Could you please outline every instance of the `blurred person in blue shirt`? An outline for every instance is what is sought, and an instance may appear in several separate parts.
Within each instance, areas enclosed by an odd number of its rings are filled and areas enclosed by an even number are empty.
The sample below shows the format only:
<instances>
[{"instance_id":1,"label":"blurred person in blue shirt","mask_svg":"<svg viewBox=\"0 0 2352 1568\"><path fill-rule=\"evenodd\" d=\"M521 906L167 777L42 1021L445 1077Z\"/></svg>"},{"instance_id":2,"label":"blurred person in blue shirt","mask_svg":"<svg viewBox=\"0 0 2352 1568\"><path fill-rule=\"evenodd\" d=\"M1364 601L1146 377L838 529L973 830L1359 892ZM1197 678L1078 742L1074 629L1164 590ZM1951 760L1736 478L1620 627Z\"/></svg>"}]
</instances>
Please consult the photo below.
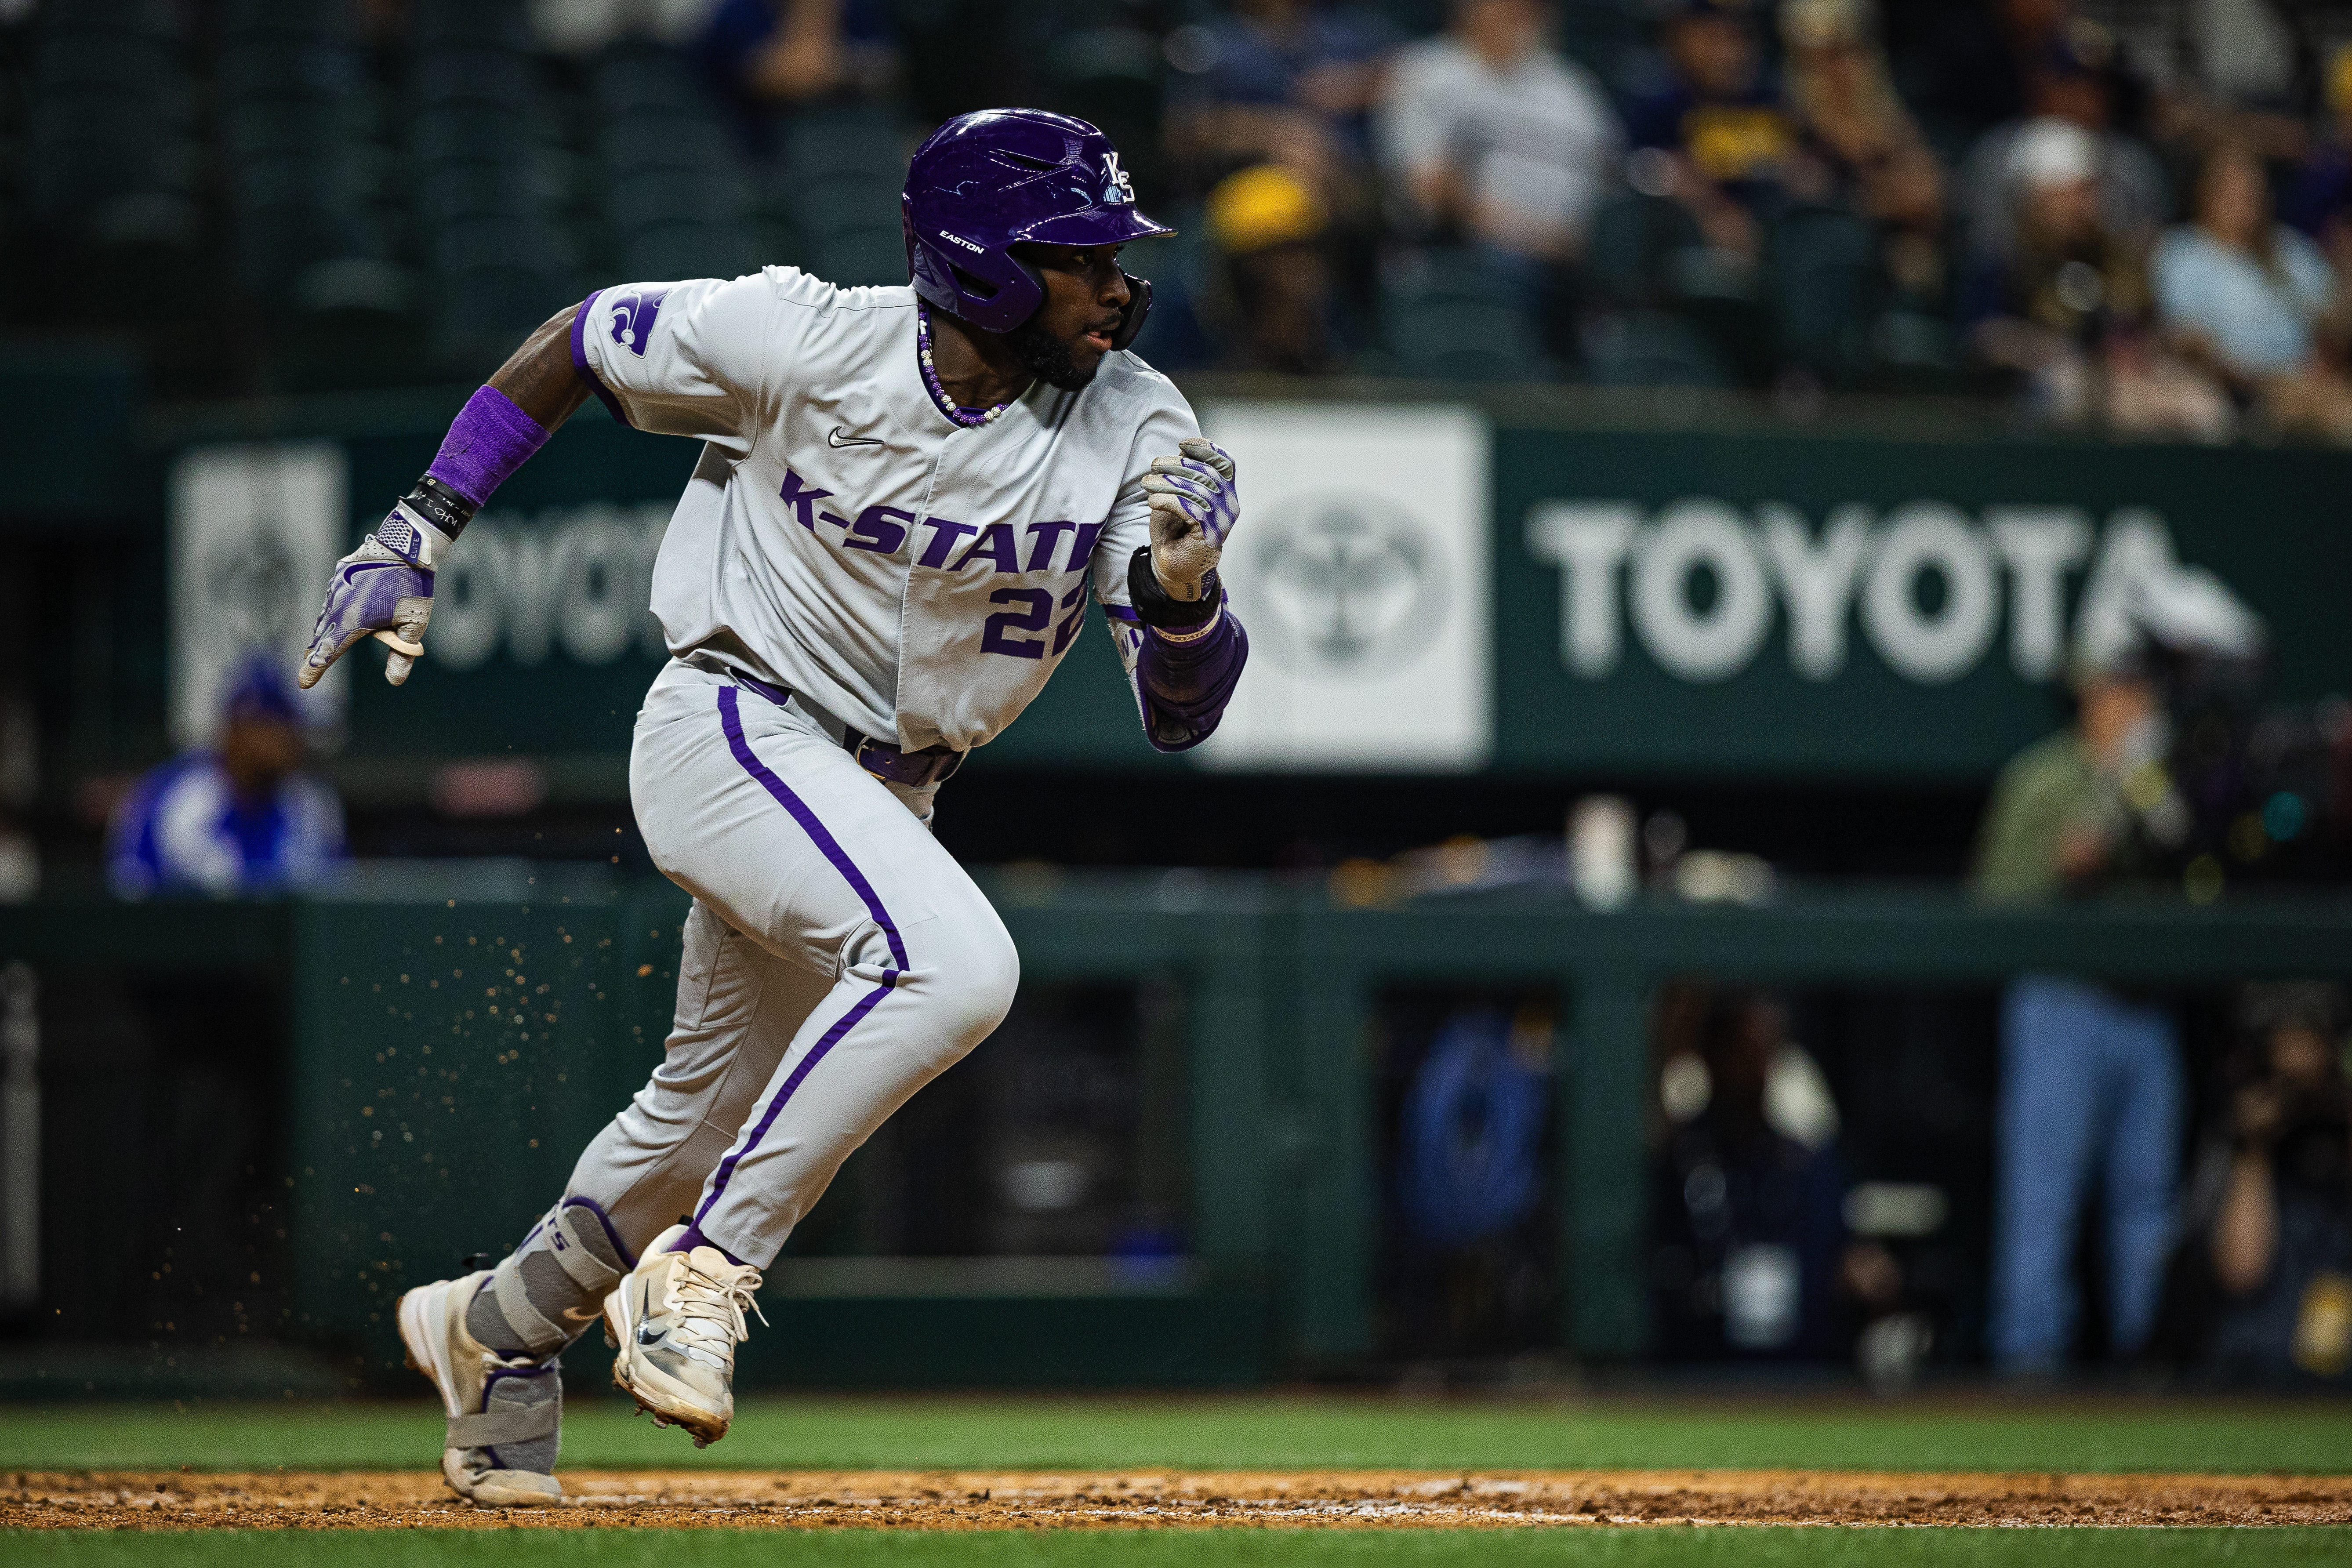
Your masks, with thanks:
<instances>
[{"instance_id":1,"label":"blurred person in blue shirt","mask_svg":"<svg viewBox=\"0 0 2352 1568\"><path fill-rule=\"evenodd\" d=\"M244 666L228 693L217 747L193 751L148 773L125 799L110 826L108 858L110 885L124 899L194 894L225 898L278 893L317 883L331 873L346 856L342 806L330 785L300 770L305 739L291 689L272 662L257 658Z\"/></svg>"},{"instance_id":2,"label":"blurred person in blue shirt","mask_svg":"<svg viewBox=\"0 0 2352 1568\"><path fill-rule=\"evenodd\" d=\"M753 153L773 153L773 111L832 98L879 92L892 81L898 65L887 9L877 0L717 0L690 53L734 111L740 132Z\"/></svg>"},{"instance_id":3,"label":"blurred person in blue shirt","mask_svg":"<svg viewBox=\"0 0 2352 1568\"><path fill-rule=\"evenodd\" d=\"M1378 11L1344 4L1317 4L1310 0L1236 0L1232 15L1171 37L1171 58L1184 77L1171 91L1171 143L1213 178L1239 168L1266 163L1284 164L1306 181L1327 208L1345 204L1341 187L1360 180L1370 158L1369 116L1385 81L1389 57L1402 37Z\"/></svg>"},{"instance_id":4,"label":"blurred person in blue shirt","mask_svg":"<svg viewBox=\"0 0 2352 1568\"><path fill-rule=\"evenodd\" d=\"M2338 367L2347 340L2347 320L2339 280L2318 245L2293 226L2273 221L2265 168L2258 156L2245 145L2223 142L2209 152L2197 185L2194 222L2168 232L2155 249L2151 268L2158 316L2179 350L2282 429L2352 442L2352 386Z\"/></svg>"},{"instance_id":5,"label":"blurred person in blue shirt","mask_svg":"<svg viewBox=\"0 0 2352 1568\"><path fill-rule=\"evenodd\" d=\"M1785 108L1748 7L1736 0L1677 0L1667 7L1660 39L1665 70L1627 90L1622 110L1631 146L1638 151L1665 155L1665 184L1698 221L1711 247L1753 258L1760 245L1756 221L1769 216L1780 201L1783 177L1797 146L1798 129Z\"/></svg>"}]
</instances>

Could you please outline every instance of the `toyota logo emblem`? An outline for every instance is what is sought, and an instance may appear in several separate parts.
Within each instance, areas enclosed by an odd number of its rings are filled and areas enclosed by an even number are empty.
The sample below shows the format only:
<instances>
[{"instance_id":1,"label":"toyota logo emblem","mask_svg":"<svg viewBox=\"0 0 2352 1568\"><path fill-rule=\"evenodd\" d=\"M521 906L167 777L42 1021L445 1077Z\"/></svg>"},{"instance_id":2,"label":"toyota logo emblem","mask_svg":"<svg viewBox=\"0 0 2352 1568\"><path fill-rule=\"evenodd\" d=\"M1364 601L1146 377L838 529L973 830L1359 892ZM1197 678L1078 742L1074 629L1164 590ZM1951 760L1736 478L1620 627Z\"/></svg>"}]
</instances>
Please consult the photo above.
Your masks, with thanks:
<instances>
[{"instance_id":1,"label":"toyota logo emblem","mask_svg":"<svg viewBox=\"0 0 2352 1568\"><path fill-rule=\"evenodd\" d=\"M1275 510L1253 548L1249 596L1255 638L1279 663L1311 675L1370 679L1391 674L1429 642L1444 624L1447 600L1444 563L1419 519L1392 502L1362 494L1335 493L1303 497Z\"/></svg>"}]
</instances>

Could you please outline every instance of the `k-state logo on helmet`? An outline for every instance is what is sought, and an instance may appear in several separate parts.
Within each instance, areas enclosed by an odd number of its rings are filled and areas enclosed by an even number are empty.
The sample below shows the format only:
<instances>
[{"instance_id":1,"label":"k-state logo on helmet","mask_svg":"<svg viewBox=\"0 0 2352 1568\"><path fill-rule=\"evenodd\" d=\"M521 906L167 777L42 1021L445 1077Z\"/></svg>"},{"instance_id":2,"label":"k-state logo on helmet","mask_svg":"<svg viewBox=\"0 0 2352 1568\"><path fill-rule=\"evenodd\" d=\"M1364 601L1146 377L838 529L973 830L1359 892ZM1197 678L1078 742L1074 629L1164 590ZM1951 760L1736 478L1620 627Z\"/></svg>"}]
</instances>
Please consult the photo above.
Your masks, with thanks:
<instances>
[{"instance_id":1,"label":"k-state logo on helmet","mask_svg":"<svg viewBox=\"0 0 2352 1568\"><path fill-rule=\"evenodd\" d=\"M1131 205L1135 199L1130 176L1120 165L1118 153L1114 150L1103 155L1109 184L1101 198L1105 205Z\"/></svg>"},{"instance_id":2,"label":"k-state logo on helmet","mask_svg":"<svg viewBox=\"0 0 2352 1568\"><path fill-rule=\"evenodd\" d=\"M613 341L640 357L644 356L661 305L668 289L657 289L647 292L629 291L618 295L613 302L610 334Z\"/></svg>"}]
</instances>

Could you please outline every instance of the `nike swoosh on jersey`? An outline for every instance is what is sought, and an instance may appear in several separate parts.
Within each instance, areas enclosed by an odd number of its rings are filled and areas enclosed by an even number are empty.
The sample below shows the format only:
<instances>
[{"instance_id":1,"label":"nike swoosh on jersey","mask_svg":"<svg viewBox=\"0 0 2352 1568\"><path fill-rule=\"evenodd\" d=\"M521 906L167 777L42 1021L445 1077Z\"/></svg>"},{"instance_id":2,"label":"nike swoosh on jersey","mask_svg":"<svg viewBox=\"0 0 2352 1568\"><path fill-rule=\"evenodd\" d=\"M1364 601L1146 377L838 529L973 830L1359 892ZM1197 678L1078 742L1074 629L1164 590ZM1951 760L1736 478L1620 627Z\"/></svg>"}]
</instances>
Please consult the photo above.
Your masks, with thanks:
<instances>
[{"instance_id":1,"label":"nike swoosh on jersey","mask_svg":"<svg viewBox=\"0 0 2352 1568\"><path fill-rule=\"evenodd\" d=\"M880 438L849 437L845 435L845 427L835 426L828 433L828 443L832 447L838 448L864 445L884 445Z\"/></svg>"}]
</instances>

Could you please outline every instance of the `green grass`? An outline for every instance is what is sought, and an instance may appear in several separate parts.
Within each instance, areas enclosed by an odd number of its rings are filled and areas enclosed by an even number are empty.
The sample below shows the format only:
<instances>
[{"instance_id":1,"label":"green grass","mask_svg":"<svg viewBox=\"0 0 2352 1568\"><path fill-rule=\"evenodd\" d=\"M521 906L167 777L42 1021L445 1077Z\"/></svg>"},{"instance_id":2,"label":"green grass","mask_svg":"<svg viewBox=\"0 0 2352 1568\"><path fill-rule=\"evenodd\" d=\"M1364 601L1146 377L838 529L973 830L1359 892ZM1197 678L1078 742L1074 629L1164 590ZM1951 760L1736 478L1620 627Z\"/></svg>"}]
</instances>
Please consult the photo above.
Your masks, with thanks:
<instances>
[{"instance_id":1,"label":"green grass","mask_svg":"<svg viewBox=\"0 0 2352 1568\"><path fill-rule=\"evenodd\" d=\"M609 1398L579 1398L566 1417L566 1467L785 1468L1722 1468L2340 1473L2352 1460L2352 1404L2306 1402L2011 1401L1944 1398L1906 1402L1717 1400L1417 1401L1364 1396L1177 1397L768 1398L747 1401L725 1443L698 1451L677 1430L658 1431ZM441 1446L438 1408L422 1403L286 1406L282 1405L0 1406L0 1468L428 1468Z\"/></svg>"},{"instance_id":2,"label":"green grass","mask_svg":"<svg viewBox=\"0 0 2352 1568\"><path fill-rule=\"evenodd\" d=\"M1513 1568L1516 1564L1568 1563L1619 1568L1834 1568L1867 1564L1942 1568L1993 1563L2011 1568L2166 1568L2178 1564L2288 1565L2343 1562L2352 1551L2352 1531L2321 1529L2114 1531L1684 1529L1576 1529L1549 1531L1322 1532L1244 1530L1063 1534L631 1531L325 1532L226 1531L202 1534L0 1532L0 1562L73 1568L271 1568L326 1562L342 1568L971 1568L998 1564L1118 1568L1249 1568L1263 1564L1315 1568Z\"/></svg>"}]
</instances>

